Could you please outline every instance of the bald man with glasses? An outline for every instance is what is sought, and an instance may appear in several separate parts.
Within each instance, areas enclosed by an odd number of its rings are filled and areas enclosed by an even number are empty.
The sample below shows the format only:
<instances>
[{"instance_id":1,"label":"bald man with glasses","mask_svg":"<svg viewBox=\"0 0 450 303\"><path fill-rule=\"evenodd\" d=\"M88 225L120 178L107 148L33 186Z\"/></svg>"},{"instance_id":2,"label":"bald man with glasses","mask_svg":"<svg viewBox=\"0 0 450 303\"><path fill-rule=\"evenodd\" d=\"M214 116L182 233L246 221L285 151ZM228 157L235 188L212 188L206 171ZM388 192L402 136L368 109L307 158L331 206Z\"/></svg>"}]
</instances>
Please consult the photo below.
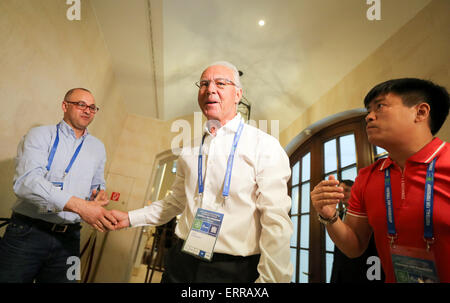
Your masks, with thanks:
<instances>
[{"instance_id":1,"label":"bald man with glasses","mask_svg":"<svg viewBox=\"0 0 450 303\"><path fill-rule=\"evenodd\" d=\"M99 231L111 230L116 222L115 218L104 207L108 202L105 191L104 168L106 160L106 153L103 143L88 132L87 127L93 120L99 109L95 104L95 99L89 90L82 88L74 88L67 92L62 103L63 119L56 125L43 126L32 128L24 137L18 147L13 187L17 200L12 209L12 215L3 239L0 243L0 282L52 282L76 282L67 271L74 264L68 261L70 257L80 257L80 223L82 219Z\"/></svg>"}]
</instances>

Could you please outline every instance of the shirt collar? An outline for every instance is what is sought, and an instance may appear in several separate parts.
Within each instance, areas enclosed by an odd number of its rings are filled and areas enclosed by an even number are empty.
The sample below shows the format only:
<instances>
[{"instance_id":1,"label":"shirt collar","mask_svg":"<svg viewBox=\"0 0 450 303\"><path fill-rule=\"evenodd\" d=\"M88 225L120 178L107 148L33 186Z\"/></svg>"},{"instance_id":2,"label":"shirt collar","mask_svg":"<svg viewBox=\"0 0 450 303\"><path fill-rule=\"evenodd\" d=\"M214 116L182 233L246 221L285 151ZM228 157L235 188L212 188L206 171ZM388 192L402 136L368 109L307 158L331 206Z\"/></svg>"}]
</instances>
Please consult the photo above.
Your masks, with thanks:
<instances>
[{"instance_id":1,"label":"shirt collar","mask_svg":"<svg viewBox=\"0 0 450 303\"><path fill-rule=\"evenodd\" d=\"M76 137L74 130L63 120L61 120L60 125L60 129L62 133L66 136L70 136L71 134L75 139ZM83 137L87 135L88 134L87 127L81 137Z\"/></svg>"},{"instance_id":2,"label":"shirt collar","mask_svg":"<svg viewBox=\"0 0 450 303\"><path fill-rule=\"evenodd\" d=\"M222 126L215 120L208 120L206 123L205 127L204 132L208 134L208 135L212 135L210 131L210 128L214 126L217 128L216 132L216 136L220 130L220 132L226 131L235 132L236 132L238 128L240 122L242 118L240 114L241 113L237 113L235 117L224 125Z\"/></svg>"},{"instance_id":3,"label":"shirt collar","mask_svg":"<svg viewBox=\"0 0 450 303\"><path fill-rule=\"evenodd\" d=\"M444 142L440 139L436 137L415 154L408 158L406 162L412 162L428 164L442 151L444 146L445 146L446 142ZM379 170L384 170L395 162L388 156L383 162Z\"/></svg>"}]
</instances>

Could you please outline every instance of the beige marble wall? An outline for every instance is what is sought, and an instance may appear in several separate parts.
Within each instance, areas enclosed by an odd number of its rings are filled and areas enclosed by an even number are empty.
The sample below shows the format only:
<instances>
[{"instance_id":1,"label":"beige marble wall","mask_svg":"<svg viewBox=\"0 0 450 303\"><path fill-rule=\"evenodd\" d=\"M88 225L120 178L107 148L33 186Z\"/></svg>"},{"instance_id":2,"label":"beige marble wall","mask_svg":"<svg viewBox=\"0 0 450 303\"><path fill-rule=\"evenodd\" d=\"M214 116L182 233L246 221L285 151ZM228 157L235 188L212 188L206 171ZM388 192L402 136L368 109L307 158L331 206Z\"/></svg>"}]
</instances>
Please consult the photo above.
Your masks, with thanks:
<instances>
[{"instance_id":1,"label":"beige marble wall","mask_svg":"<svg viewBox=\"0 0 450 303\"><path fill-rule=\"evenodd\" d=\"M450 89L450 79L449 75L450 65L449 55L450 51L450 19L448 15L450 8L450 0L434 0L415 17L390 38L343 79L303 113L287 128L280 133L280 141L282 146L286 146L301 132L310 126L310 125L337 113L363 107L363 99L367 92L375 85L388 79L404 77L417 77L431 80ZM438 134L443 140L450 141L450 119L448 119Z\"/></svg>"},{"instance_id":2,"label":"beige marble wall","mask_svg":"<svg viewBox=\"0 0 450 303\"><path fill-rule=\"evenodd\" d=\"M107 177L108 183L107 193L109 197L113 191L120 192L120 198L118 202L111 201L107 209L119 209L125 211L137 209L144 206L148 197L147 192L150 185L156 155L171 149L172 140L181 133L182 129L171 133L171 128L175 120L184 121L191 131L191 139L194 135L194 115L177 118L169 121L165 121L129 114L124 125ZM97 261L94 282L126 282L130 280L132 268L134 263L141 228L133 228L119 231L109 232L100 256L100 247L95 255L100 257Z\"/></svg>"},{"instance_id":3,"label":"beige marble wall","mask_svg":"<svg viewBox=\"0 0 450 303\"><path fill-rule=\"evenodd\" d=\"M66 17L67 10L70 6L66 5L66 1L2 0L0 4L0 36L2 40L0 50L0 101L1 105L0 118L0 190L2 202L0 204L0 217L10 216L10 209L16 199L12 189L12 180L15 168L14 161L17 146L21 138L33 126L55 124L62 119L61 102L67 90L74 87L84 87L91 90L100 109L88 130L105 143L108 160L105 172L109 169L126 116L126 109L123 104L121 95L117 88L111 64L111 60L93 11L88 1L81 1L81 21L69 21ZM83 240L87 235L90 229L84 229Z\"/></svg>"}]
</instances>

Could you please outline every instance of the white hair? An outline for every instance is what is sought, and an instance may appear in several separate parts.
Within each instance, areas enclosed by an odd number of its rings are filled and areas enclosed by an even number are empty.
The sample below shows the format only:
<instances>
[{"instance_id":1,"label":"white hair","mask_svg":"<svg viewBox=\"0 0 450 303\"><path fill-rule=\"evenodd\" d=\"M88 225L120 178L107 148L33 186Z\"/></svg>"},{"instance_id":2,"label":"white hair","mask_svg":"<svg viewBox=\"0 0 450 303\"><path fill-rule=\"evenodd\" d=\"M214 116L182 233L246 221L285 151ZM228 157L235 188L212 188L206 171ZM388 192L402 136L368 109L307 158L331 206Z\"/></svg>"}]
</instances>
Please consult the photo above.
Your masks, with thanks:
<instances>
[{"instance_id":1,"label":"white hair","mask_svg":"<svg viewBox=\"0 0 450 303\"><path fill-rule=\"evenodd\" d=\"M237 87L242 88L240 80L239 72L238 70L234 65L227 61L216 61L208 66L203 70L205 70L212 66L224 66L232 70L234 75L234 77L233 81L236 85Z\"/></svg>"}]
</instances>

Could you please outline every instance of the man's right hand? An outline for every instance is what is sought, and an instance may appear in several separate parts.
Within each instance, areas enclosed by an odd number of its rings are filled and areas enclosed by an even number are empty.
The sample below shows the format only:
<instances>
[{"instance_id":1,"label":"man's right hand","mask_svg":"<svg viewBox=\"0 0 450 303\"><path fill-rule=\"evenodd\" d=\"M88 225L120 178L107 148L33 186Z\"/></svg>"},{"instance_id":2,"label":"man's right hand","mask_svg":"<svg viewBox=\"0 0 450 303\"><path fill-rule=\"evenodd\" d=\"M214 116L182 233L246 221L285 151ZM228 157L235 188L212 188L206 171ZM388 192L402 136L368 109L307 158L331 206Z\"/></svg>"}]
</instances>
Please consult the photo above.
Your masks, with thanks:
<instances>
[{"instance_id":1,"label":"man's right hand","mask_svg":"<svg viewBox=\"0 0 450 303\"><path fill-rule=\"evenodd\" d=\"M120 229L128 227L130 227L130 223L129 219L128 212L124 212L117 210L112 209L111 212L112 216L114 216L117 221L116 225L115 226L115 230Z\"/></svg>"},{"instance_id":2,"label":"man's right hand","mask_svg":"<svg viewBox=\"0 0 450 303\"><path fill-rule=\"evenodd\" d=\"M101 232L108 230L114 230L117 223L117 221L114 216L111 215L111 212L102 207L100 202L97 203L84 200L73 196L69 200L66 204L63 210L73 212L79 214L82 219L89 224Z\"/></svg>"},{"instance_id":3,"label":"man's right hand","mask_svg":"<svg viewBox=\"0 0 450 303\"><path fill-rule=\"evenodd\" d=\"M336 211L336 206L339 201L344 198L343 189L342 187L338 187L339 181L335 179L333 175L330 175L328 180L324 180L315 186L311 194L311 198L312 204L316 211L324 218L330 218L334 216Z\"/></svg>"}]
</instances>

